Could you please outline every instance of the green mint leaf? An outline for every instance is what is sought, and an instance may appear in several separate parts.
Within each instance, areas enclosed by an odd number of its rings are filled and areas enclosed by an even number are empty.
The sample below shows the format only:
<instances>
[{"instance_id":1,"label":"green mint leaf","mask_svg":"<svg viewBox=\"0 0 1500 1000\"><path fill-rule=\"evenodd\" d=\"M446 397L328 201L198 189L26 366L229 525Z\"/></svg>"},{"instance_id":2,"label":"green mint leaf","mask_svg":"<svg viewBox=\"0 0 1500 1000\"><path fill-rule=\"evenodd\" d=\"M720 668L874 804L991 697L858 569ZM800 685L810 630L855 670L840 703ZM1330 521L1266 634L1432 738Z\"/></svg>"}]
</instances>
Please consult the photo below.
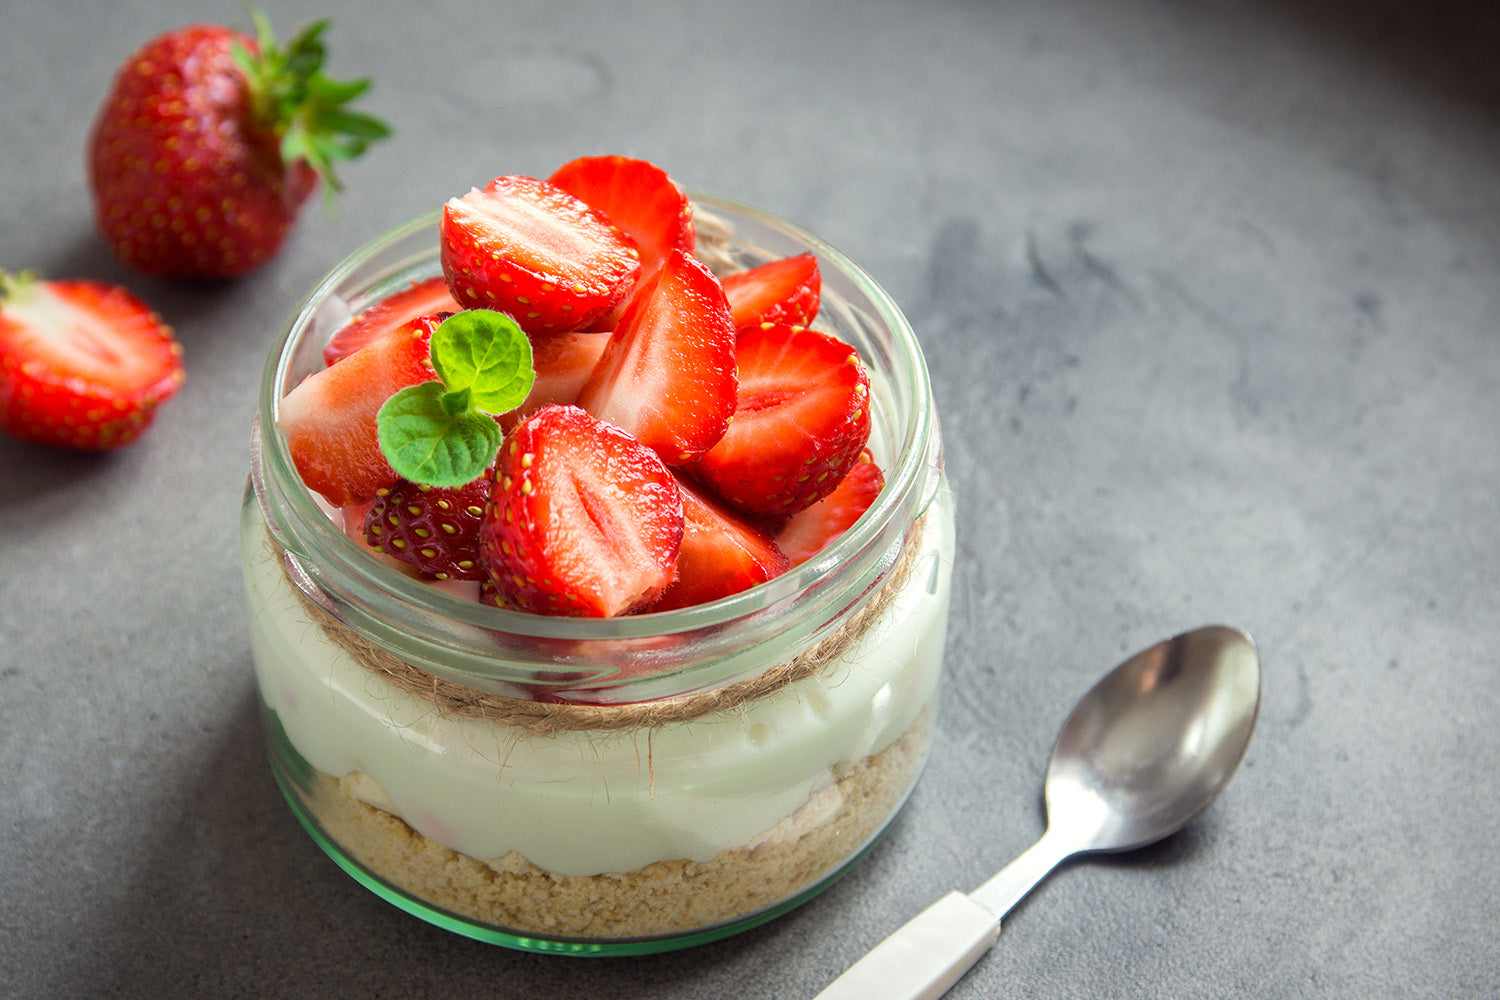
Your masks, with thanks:
<instances>
[{"instance_id":1,"label":"green mint leaf","mask_svg":"<svg viewBox=\"0 0 1500 1000\"><path fill-rule=\"evenodd\" d=\"M468 407L452 414L444 405L445 390L441 383L433 381L404 388L389 398L377 413L377 429L381 450L397 474L416 483L440 487L461 486L477 478L493 461L503 441L503 433L493 418Z\"/></svg>"},{"instance_id":2,"label":"green mint leaf","mask_svg":"<svg viewBox=\"0 0 1500 1000\"><path fill-rule=\"evenodd\" d=\"M529 393L535 377L529 340L513 319L494 310L472 309L456 313L443 322L433 333L429 344L432 365L449 392L467 392L473 407L490 414L505 413L520 405Z\"/></svg>"},{"instance_id":3,"label":"green mint leaf","mask_svg":"<svg viewBox=\"0 0 1500 1000\"><path fill-rule=\"evenodd\" d=\"M462 390L444 392L439 398L440 404L449 415L456 416L465 411L473 409L470 389L460 389Z\"/></svg>"}]
</instances>

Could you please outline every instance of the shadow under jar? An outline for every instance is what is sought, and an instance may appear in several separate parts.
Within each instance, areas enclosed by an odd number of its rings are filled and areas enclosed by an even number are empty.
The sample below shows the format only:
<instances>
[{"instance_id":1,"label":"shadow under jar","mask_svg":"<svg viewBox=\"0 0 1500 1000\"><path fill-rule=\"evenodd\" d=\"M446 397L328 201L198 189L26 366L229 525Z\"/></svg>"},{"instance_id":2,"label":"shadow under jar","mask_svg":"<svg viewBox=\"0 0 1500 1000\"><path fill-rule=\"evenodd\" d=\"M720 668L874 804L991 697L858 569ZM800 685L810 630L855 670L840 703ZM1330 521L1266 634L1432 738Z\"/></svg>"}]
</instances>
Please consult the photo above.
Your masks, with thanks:
<instances>
[{"instance_id":1,"label":"shadow under jar","mask_svg":"<svg viewBox=\"0 0 1500 1000\"><path fill-rule=\"evenodd\" d=\"M312 289L272 351L262 379L241 528L250 633L272 770L294 814L317 843L355 880L406 911L466 936L524 950L578 954L642 954L702 943L757 925L807 900L854 864L893 819L917 780L928 752L941 672L954 541L952 500L942 472L938 423L924 361L910 326L887 295L843 254L789 223L734 202L696 196L700 256L722 272L810 249L821 261L824 305L814 326L855 346L870 372L873 427L869 444L887 484L863 518L815 557L773 580L732 597L687 609L601 620L547 617L491 607L391 570L346 538L333 513L302 486L276 424L281 397L322 364L322 345L351 315L412 282L439 274L436 214L415 220L361 248Z\"/></svg>"}]
</instances>

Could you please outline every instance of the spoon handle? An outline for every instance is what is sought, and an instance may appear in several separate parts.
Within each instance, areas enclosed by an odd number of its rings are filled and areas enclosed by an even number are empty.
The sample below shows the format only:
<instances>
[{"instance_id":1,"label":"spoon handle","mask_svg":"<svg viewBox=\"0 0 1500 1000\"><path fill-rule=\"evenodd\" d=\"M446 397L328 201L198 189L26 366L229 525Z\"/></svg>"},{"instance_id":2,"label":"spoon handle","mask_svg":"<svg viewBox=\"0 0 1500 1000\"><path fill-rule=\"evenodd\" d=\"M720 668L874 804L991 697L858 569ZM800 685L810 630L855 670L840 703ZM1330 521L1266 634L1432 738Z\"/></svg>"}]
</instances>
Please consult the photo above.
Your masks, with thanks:
<instances>
[{"instance_id":1,"label":"spoon handle","mask_svg":"<svg viewBox=\"0 0 1500 1000\"><path fill-rule=\"evenodd\" d=\"M890 935L817 995L817 1000L937 1000L990 948L999 934L998 916L960 892L953 890Z\"/></svg>"},{"instance_id":2,"label":"spoon handle","mask_svg":"<svg viewBox=\"0 0 1500 1000\"><path fill-rule=\"evenodd\" d=\"M970 894L973 899L987 908L999 918L1004 918L1014 906L1064 860L1074 853L1074 848L1063 843L1050 826L1042 837L1030 847Z\"/></svg>"},{"instance_id":3,"label":"spoon handle","mask_svg":"<svg viewBox=\"0 0 1500 1000\"><path fill-rule=\"evenodd\" d=\"M990 949L998 936L1002 917L1073 851L1056 837L1045 835L972 894L951 891L890 935L816 996L815 1000L938 1000Z\"/></svg>"}]
</instances>

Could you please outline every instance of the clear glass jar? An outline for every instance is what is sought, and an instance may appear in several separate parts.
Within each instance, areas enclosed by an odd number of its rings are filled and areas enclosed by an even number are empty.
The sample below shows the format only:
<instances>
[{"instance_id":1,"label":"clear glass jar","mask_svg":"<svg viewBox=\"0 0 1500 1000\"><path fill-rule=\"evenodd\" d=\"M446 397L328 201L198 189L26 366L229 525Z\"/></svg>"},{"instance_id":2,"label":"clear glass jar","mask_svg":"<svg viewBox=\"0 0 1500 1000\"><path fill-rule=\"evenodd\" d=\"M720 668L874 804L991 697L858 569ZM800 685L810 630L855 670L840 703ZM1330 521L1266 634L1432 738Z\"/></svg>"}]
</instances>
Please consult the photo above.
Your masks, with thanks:
<instances>
[{"instance_id":1,"label":"clear glass jar","mask_svg":"<svg viewBox=\"0 0 1500 1000\"><path fill-rule=\"evenodd\" d=\"M953 549L953 504L942 473L938 423L924 362L912 330L890 298L856 265L819 239L775 217L722 199L696 197L701 256L723 269L808 250L820 257L824 305L815 325L857 347L871 374L874 452L887 484L865 517L823 552L777 579L721 601L682 610L603 620L544 617L494 608L400 574L358 548L300 482L276 425L280 398L321 363L321 346L348 317L412 281L439 274L436 214L415 220L361 248L311 290L272 351L262 380L242 524L242 550L252 646L272 769L293 812L318 844L358 882L405 910L464 935L525 950L584 954L641 954L706 942L754 926L807 900L853 864L883 831L909 795L928 753L941 671Z\"/></svg>"}]
</instances>

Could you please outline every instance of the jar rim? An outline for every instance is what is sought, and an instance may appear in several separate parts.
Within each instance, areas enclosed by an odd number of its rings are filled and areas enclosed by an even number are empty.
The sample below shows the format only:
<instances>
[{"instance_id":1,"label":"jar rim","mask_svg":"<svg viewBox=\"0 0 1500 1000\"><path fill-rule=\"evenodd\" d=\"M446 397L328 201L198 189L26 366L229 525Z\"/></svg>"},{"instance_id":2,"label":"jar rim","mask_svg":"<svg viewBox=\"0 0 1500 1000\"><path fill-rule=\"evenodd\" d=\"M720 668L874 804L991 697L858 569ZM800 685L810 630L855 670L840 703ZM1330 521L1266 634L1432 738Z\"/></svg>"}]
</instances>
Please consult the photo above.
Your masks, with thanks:
<instances>
[{"instance_id":1,"label":"jar rim","mask_svg":"<svg viewBox=\"0 0 1500 1000\"><path fill-rule=\"evenodd\" d=\"M437 255L439 210L420 215L369 240L327 272L302 299L270 351L261 379L253 447L257 491L272 535L294 555L307 555L285 537L289 533L316 550L319 562L332 562L334 576L362 579L387 598L427 616L523 638L574 640L616 640L672 635L722 626L805 592L844 567L877 559L888 542L887 526L905 509L908 521L922 512L911 509L917 493L926 491L933 459L927 444L937 436L928 371L915 332L893 299L862 267L822 238L776 215L732 199L701 193L689 194L695 209L751 222L804 246L818 256L826 285L844 283L866 301L847 306L880 327L888 341L888 358L864 358L868 368L879 362L900 367L899 376L889 385L890 401L907 416L892 442L884 489L857 522L816 555L772 580L719 600L680 609L602 619L548 616L481 604L404 575L369 558L330 519L301 482L276 422L283 394L291 386L299 348L319 311L358 270L429 229L433 235L432 248L381 270L390 275ZM274 517L265 494L273 482L282 485L277 497L288 516Z\"/></svg>"}]
</instances>

